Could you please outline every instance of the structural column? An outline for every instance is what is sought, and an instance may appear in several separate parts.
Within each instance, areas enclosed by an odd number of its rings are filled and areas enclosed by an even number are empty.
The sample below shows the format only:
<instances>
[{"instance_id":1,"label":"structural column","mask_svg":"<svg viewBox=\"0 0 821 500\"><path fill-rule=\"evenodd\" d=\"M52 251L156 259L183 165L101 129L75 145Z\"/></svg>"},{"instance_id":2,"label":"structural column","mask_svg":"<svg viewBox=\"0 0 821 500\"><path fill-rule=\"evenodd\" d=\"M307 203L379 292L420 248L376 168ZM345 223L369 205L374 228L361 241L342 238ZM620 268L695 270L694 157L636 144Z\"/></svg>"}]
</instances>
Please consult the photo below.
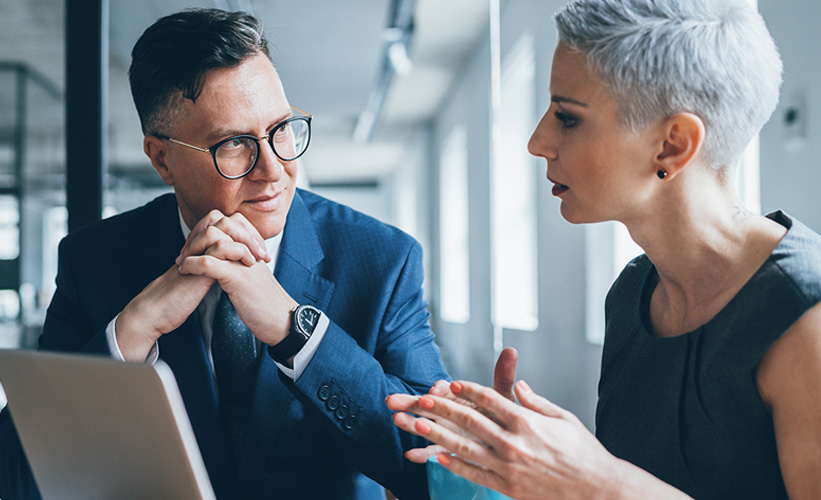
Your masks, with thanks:
<instances>
[{"instance_id":1,"label":"structural column","mask_svg":"<svg viewBox=\"0 0 821 500\"><path fill-rule=\"evenodd\" d=\"M66 0L66 188L69 232L101 219L103 204L103 181L107 160L107 125L109 0Z\"/></svg>"}]
</instances>

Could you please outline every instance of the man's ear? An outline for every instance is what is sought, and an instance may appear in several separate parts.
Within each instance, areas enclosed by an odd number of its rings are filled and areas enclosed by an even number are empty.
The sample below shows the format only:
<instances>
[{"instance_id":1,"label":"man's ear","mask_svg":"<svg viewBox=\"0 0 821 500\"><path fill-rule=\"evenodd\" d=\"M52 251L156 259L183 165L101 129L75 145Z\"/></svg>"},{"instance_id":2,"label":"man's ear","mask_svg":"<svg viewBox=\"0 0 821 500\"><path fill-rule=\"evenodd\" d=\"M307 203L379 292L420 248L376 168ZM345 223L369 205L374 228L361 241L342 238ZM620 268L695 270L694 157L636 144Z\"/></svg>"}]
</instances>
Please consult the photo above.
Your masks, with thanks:
<instances>
[{"instance_id":1,"label":"man's ear","mask_svg":"<svg viewBox=\"0 0 821 500\"><path fill-rule=\"evenodd\" d=\"M672 177L689 165L701 150L705 135L705 126L700 117L691 113L683 112L672 116L662 124L663 142L655 159L655 166L657 170L666 172L666 177Z\"/></svg>"},{"instance_id":2,"label":"man's ear","mask_svg":"<svg viewBox=\"0 0 821 500\"><path fill-rule=\"evenodd\" d=\"M152 135L146 135L144 138L144 151L151 161L152 165L157 171L164 182L170 186L174 186L173 172L166 163L167 144L164 140Z\"/></svg>"}]
</instances>

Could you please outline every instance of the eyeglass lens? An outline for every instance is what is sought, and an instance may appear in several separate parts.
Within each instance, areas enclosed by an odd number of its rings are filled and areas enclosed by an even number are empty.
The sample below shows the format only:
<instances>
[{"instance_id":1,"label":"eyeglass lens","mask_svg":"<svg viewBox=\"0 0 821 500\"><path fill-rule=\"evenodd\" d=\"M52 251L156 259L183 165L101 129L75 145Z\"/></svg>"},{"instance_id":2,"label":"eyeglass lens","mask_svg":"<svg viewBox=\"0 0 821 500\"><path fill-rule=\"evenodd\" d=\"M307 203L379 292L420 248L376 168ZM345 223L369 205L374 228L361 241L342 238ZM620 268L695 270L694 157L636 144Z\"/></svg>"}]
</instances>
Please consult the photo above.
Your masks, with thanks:
<instances>
[{"instance_id":1,"label":"eyeglass lens","mask_svg":"<svg viewBox=\"0 0 821 500\"><path fill-rule=\"evenodd\" d=\"M238 136L230 139L220 145L215 152L215 157L218 169L227 177L235 177L244 175L254 167L259 153L259 142L256 138L249 136ZM291 161L302 155L307 148L310 135L310 126L307 119L291 119L281 124L269 134L268 141L277 157L283 161Z\"/></svg>"}]
</instances>

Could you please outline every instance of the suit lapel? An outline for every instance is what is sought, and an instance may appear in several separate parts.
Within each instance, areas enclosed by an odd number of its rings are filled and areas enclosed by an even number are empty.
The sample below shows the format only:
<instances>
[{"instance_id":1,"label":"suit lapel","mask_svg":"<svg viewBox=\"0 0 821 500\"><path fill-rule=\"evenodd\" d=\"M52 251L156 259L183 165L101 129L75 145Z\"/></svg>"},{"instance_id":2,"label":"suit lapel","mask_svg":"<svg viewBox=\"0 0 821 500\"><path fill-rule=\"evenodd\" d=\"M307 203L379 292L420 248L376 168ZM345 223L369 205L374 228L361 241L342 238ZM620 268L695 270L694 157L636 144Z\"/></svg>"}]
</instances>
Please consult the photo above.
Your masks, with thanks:
<instances>
[{"instance_id":1,"label":"suit lapel","mask_svg":"<svg viewBox=\"0 0 821 500\"><path fill-rule=\"evenodd\" d=\"M221 497L221 492L231 492L234 480L232 473L235 466L231 463L228 444L225 438L220 418L215 384L202 334L200 317L196 309L178 329L161 337L158 343L160 356L172 369L215 492ZM151 223L157 226L159 236L156 241L168 241L155 255L155 260L151 265L155 274L165 272L173 263L184 243L176 200L173 194L162 198L158 208L161 213Z\"/></svg>"},{"instance_id":2,"label":"suit lapel","mask_svg":"<svg viewBox=\"0 0 821 500\"><path fill-rule=\"evenodd\" d=\"M326 310L332 295L334 284L314 272L316 267L325 257L311 215L297 191L294 197L288 216L275 271L275 277L292 298L301 304L309 303L322 310Z\"/></svg>"},{"instance_id":3,"label":"suit lapel","mask_svg":"<svg viewBox=\"0 0 821 500\"><path fill-rule=\"evenodd\" d=\"M314 272L316 266L324 256L310 213L297 192L290 208L275 269L275 277L292 298L301 304L309 303L324 311L330 302L335 285ZM264 466L293 402L295 398L281 380L279 370L266 351L260 356L258 375L256 383L254 403L250 419L245 451L245 469L254 469Z\"/></svg>"}]
</instances>

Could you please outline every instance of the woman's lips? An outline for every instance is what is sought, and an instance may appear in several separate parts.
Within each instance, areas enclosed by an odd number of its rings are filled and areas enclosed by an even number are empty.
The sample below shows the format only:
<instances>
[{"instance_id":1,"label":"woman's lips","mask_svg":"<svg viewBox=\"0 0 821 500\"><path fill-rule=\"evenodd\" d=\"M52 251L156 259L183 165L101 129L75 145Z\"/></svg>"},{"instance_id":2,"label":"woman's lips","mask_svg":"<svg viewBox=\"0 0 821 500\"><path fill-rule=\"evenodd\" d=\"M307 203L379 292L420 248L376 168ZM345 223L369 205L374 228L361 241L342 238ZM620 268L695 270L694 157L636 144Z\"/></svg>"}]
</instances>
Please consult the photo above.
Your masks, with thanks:
<instances>
[{"instance_id":1,"label":"woman's lips","mask_svg":"<svg viewBox=\"0 0 821 500\"><path fill-rule=\"evenodd\" d=\"M548 180L554 184L552 188L552 193L554 196L558 196L562 194L568 190L568 186L559 183L552 180L552 179L548 178Z\"/></svg>"}]
</instances>

